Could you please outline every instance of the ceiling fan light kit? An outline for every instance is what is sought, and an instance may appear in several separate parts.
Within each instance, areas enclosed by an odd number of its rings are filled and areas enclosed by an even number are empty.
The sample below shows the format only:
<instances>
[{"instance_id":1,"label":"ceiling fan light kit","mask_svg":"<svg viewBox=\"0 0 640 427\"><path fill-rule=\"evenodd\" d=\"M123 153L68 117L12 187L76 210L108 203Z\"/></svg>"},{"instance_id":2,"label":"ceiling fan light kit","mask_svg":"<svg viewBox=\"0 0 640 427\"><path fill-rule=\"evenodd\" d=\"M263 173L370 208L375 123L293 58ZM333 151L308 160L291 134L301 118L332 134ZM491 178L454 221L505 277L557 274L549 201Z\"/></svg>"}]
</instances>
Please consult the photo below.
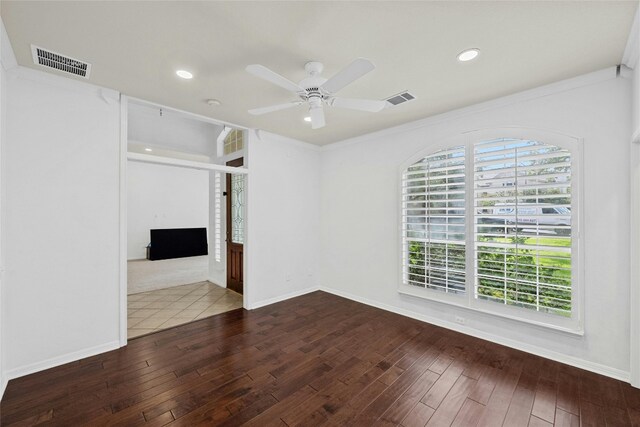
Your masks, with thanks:
<instances>
[{"instance_id":1,"label":"ceiling fan light kit","mask_svg":"<svg viewBox=\"0 0 640 427\"><path fill-rule=\"evenodd\" d=\"M248 110L250 114L259 115L294 107L304 104L308 105L313 130L325 127L324 105L370 112L378 112L385 108L388 104L386 100L372 100L336 97L335 94L343 88L373 70L375 66L371 61L359 57L328 80L320 76L324 68L322 63L313 61L305 64L306 77L297 84L267 68L262 65L254 64L246 67L246 71L256 76L292 92L300 98L296 101Z\"/></svg>"}]
</instances>

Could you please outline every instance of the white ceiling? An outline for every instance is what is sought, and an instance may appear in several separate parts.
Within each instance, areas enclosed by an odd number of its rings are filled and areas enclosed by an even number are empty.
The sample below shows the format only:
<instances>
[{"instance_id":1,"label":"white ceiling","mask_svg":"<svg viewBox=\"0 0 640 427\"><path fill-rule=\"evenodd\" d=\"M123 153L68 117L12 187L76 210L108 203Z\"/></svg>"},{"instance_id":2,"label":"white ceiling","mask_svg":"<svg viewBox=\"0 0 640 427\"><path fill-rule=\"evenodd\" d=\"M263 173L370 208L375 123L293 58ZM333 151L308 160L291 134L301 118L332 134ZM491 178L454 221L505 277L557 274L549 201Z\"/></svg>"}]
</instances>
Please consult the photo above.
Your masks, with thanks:
<instances>
[{"instance_id":1,"label":"white ceiling","mask_svg":"<svg viewBox=\"0 0 640 427\"><path fill-rule=\"evenodd\" d=\"M259 128L319 145L330 143L618 64L621 59L638 2L535 2L198 2L30 2L2 0L0 12L20 65L32 67L30 43L92 63L90 82L118 90L132 96L244 126ZM340 96L382 99L408 88L419 99L375 114L327 107L327 127L315 131L301 119L307 114L303 106L258 117L248 115L247 109L294 100L288 92L244 72L246 65L258 62L297 82L304 77L303 65L310 60L323 61L327 78L357 57L370 58L378 68L341 92ZM470 46L482 49L478 59L469 63L457 63L456 54ZM175 77L176 69L189 69L196 76L189 81ZM222 105L213 108L204 102L209 98L221 99Z\"/></svg>"}]
</instances>

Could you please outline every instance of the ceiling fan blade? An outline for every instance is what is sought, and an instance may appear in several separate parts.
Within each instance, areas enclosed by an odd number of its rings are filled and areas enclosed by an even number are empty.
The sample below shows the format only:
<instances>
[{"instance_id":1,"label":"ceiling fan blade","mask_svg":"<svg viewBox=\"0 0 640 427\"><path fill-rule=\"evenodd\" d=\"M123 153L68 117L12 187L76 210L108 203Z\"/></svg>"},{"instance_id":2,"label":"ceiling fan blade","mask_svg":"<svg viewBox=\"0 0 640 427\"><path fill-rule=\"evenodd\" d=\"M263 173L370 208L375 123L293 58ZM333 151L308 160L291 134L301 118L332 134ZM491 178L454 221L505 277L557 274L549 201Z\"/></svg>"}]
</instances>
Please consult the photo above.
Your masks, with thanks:
<instances>
[{"instance_id":1,"label":"ceiling fan blade","mask_svg":"<svg viewBox=\"0 0 640 427\"><path fill-rule=\"evenodd\" d=\"M358 58L351 63L328 80L322 85L322 88L329 93L336 93L341 89L376 68L375 65L369 60L362 58Z\"/></svg>"},{"instance_id":2,"label":"ceiling fan blade","mask_svg":"<svg viewBox=\"0 0 640 427\"><path fill-rule=\"evenodd\" d=\"M329 100L329 105L337 107L372 112L378 112L385 108L388 104L386 100L372 100L360 99L346 98L336 97Z\"/></svg>"},{"instance_id":3,"label":"ceiling fan blade","mask_svg":"<svg viewBox=\"0 0 640 427\"><path fill-rule=\"evenodd\" d=\"M247 111L253 115L260 115L293 107L301 105L304 102L300 101L296 101L287 103L283 104L279 104L260 108L251 109Z\"/></svg>"},{"instance_id":4,"label":"ceiling fan blade","mask_svg":"<svg viewBox=\"0 0 640 427\"><path fill-rule=\"evenodd\" d=\"M324 112L322 107L316 107L310 109L310 114L312 126L312 129L316 129L321 128L325 126L325 119Z\"/></svg>"},{"instance_id":5,"label":"ceiling fan blade","mask_svg":"<svg viewBox=\"0 0 640 427\"><path fill-rule=\"evenodd\" d=\"M246 67L246 71L256 76L281 87L288 90L296 93L305 91L300 86L294 83L288 79L261 65L257 64L253 64Z\"/></svg>"}]
</instances>

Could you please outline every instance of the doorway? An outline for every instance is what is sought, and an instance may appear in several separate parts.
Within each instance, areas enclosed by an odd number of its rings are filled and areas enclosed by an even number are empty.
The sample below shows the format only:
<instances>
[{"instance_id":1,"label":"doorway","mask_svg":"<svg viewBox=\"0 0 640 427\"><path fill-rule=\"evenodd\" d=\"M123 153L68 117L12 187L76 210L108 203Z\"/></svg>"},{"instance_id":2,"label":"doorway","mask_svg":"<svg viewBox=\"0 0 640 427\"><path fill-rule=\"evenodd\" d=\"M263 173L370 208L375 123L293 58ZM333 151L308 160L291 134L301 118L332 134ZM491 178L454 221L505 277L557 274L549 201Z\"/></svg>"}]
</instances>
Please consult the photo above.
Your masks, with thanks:
<instances>
[{"instance_id":1,"label":"doorway","mask_svg":"<svg viewBox=\"0 0 640 427\"><path fill-rule=\"evenodd\" d=\"M245 180L243 175L231 174L227 174L226 179L226 214L227 222L226 231L227 253L227 287L232 290L243 295L243 255L244 233L244 211L243 206L245 186ZM226 166L241 167L245 164L243 157L226 162Z\"/></svg>"},{"instance_id":2,"label":"doorway","mask_svg":"<svg viewBox=\"0 0 640 427\"><path fill-rule=\"evenodd\" d=\"M121 169L121 207L121 297L122 305L120 333L121 344L125 345L128 339L244 307L244 297L240 294L244 289L243 261L245 236L243 224L245 201L244 187L246 168L236 171L235 165L243 166L246 155L244 148L245 131L195 115L138 100L132 101L124 97L122 114L123 122ZM227 175L235 184L233 201L237 220L233 236L229 235L228 242L234 241L234 267L232 288L227 283L227 243L225 236L228 220L223 192ZM235 144L228 143L232 138Z\"/></svg>"}]
</instances>

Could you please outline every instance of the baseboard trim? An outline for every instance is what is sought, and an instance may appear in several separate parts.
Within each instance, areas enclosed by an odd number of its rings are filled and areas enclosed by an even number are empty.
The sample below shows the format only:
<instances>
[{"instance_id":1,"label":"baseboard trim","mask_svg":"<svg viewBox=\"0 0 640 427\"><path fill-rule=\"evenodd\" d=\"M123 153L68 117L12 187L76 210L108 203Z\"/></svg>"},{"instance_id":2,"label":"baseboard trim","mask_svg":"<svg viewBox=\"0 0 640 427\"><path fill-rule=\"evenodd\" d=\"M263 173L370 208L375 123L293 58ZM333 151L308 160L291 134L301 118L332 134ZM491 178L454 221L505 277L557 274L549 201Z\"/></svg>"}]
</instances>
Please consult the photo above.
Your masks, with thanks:
<instances>
[{"instance_id":1,"label":"baseboard trim","mask_svg":"<svg viewBox=\"0 0 640 427\"><path fill-rule=\"evenodd\" d=\"M252 310L259 308L279 302L310 293L321 290L319 286L314 286L301 290L292 292L287 294L272 298L260 301L256 303L251 304L247 309Z\"/></svg>"},{"instance_id":2,"label":"baseboard trim","mask_svg":"<svg viewBox=\"0 0 640 427\"><path fill-rule=\"evenodd\" d=\"M79 360L85 358L116 349L120 347L120 340L116 340L111 342L70 353L32 364L9 370L6 374L5 379L7 381L31 374Z\"/></svg>"},{"instance_id":3,"label":"baseboard trim","mask_svg":"<svg viewBox=\"0 0 640 427\"><path fill-rule=\"evenodd\" d=\"M0 402L2 399L8 383L8 379L7 378L5 375L2 375L0 381Z\"/></svg>"},{"instance_id":4,"label":"baseboard trim","mask_svg":"<svg viewBox=\"0 0 640 427\"><path fill-rule=\"evenodd\" d=\"M609 377L626 382L630 382L630 373L614 368L579 358L552 351L536 346L526 344L487 333L466 326L417 313L392 306L338 290L321 286L319 290L354 301L421 321L502 345L549 359Z\"/></svg>"}]
</instances>

